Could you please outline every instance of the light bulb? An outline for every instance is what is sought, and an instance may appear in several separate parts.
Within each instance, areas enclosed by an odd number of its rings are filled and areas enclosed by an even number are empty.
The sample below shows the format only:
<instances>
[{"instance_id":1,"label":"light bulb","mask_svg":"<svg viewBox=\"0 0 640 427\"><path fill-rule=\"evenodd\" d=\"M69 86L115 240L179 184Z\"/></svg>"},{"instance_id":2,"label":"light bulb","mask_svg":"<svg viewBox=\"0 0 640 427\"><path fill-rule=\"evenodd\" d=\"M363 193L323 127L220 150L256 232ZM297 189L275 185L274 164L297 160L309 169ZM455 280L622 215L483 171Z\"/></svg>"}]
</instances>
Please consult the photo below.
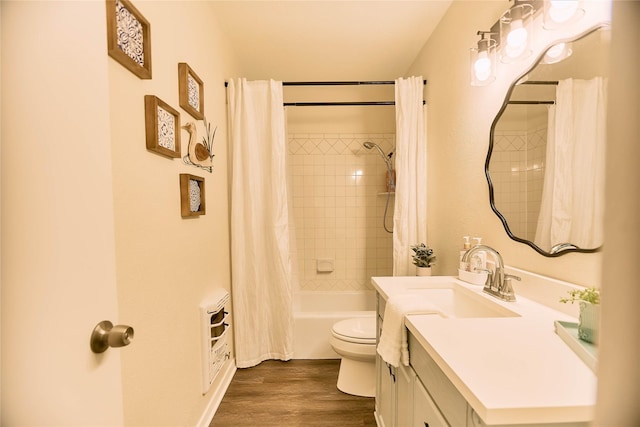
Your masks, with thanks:
<instances>
[{"instance_id":1,"label":"light bulb","mask_svg":"<svg viewBox=\"0 0 640 427\"><path fill-rule=\"evenodd\" d=\"M571 44L563 43L558 43L547 50L544 57L542 62L546 64L551 64L559 62L569 57L572 53Z\"/></svg>"},{"instance_id":2,"label":"light bulb","mask_svg":"<svg viewBox=\"0 0 640 427\"><path fill-rule=\"evenodd\" d=\"M549 12L549 16L554 22L559 23L564 23L570 20L574 15L578 9L579 4L579 0L550 0L551 6Z\"/></svg>"},{"instance_id":3,"label":"light bulb","mask_svg":"<svg viewBox=\"0 0 640 427\"><path fill-rule=\"evenodd\" d=\"M546 53L546 56L552 59L556 59L562 56L564 52L566 47L566 43L558 43L550 48Z\"/></svg>"},{"instance_id":4,"label":"light bulb","mask_svg":"<svg viewBox=\"0 0 640 427\"><path fill-rule=\"evenodd\" d=\"M486 51L482 51L478 53L478 56L474 64L474 70L475 76L478 81L483 82L487 80L491 75L491 61L488 56Z\"/></svg>"},{"instance_id":5,"label":"light bulb","mask_svg":"<svg viewBox=\"0 0 640 427\"><path fill-rule=\"evenodd\" d=\"M517 19L511 22L510 30L507 36L507 42L506 53L510 58L515 58L522 54L527 45L528 33L526 29L522 25L522 20Z\"/></svg>"}]
</instances>

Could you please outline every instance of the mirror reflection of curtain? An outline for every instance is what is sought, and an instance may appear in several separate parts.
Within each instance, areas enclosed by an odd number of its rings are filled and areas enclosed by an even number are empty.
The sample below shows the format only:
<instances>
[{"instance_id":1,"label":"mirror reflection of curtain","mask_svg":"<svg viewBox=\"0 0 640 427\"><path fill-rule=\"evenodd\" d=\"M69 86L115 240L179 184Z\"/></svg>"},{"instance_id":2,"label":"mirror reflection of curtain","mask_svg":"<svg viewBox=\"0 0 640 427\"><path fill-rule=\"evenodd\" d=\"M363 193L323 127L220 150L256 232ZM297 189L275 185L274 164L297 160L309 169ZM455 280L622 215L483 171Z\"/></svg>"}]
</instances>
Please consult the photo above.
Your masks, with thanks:
<instances>
[{"instance_id":1,"label":"mirror reflection of curtain","mask_svg":"<svg viewBox=\"0 0 640 427\"><path fill-rule=\"evenodd\" d=\"M286 167L286 141L282 83L274 81L248 81L244 78L230 81L228 86L230 131L231 230L232 287L235 328L236 365L240 368L250 367L269 359L290 360L293 354L292 267L290 256L289 212L288 207Z\"/></svg>"},{"instance_id":2,"label":"mirror reflection of curtain","mask_svg":"<svg viewBox=\"0 0 640 427\"><path fill-rule=\"evenodd\" d=\"M603 244L604 179L606 126L606 106L607 78L597 77L589 80L568 79L560 81L557 88L556 105L549 109L547 148L544 185L535 241L536 245L548 250L556 243L570 242L579 247L592 248Z\"/></svg>"},{"instance_id":3,"label":"mirror reflection of curtain","mask_svg":"<svg viewBox=\"0 0 640 427\"><path fill-rule=\"evenodd\" d=\"M393 276L415 275L415 269L412 263L410 246L420 243L424 243L428 245L426 229L426 191L427 187L426 166L426 106L423 106L423 98L424 86L422 76L395 80L396 129L396 147L395 152L396 186L394 212L393 245Z\"/></svg>"}]
</instances>

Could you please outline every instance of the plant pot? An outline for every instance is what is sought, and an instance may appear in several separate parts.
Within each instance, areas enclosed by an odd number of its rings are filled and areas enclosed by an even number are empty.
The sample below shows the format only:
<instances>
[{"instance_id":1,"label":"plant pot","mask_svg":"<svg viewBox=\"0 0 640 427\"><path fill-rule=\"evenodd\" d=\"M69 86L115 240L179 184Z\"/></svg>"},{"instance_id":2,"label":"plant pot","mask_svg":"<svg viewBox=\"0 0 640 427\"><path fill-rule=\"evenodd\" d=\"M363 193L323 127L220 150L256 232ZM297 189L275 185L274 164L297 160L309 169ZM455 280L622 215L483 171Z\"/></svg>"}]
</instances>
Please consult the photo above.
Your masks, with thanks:
<instances>
[{"instance_id":1,"label":"plant pot","mask_svg":"<svg viewBox=\"0 0 640 427\"><path fill-rule=\"evenodd\" d=\"M578 335L581 340L591 343L597 344L598 340L599 325L600 319L600 304L594 304L584 301L579 301L580 307L580 311L578 329Z\"/></svg>"},{"instance_id":2,"label":"plant pot","mask_svg":"<svg viewBox=\"0 0 640 427\"><path fill-rule=\"evenodd\" d=\"M419 276L431 276L431 267L422 267L416 266L416 275Z\"/></svg>"}]
</instances>

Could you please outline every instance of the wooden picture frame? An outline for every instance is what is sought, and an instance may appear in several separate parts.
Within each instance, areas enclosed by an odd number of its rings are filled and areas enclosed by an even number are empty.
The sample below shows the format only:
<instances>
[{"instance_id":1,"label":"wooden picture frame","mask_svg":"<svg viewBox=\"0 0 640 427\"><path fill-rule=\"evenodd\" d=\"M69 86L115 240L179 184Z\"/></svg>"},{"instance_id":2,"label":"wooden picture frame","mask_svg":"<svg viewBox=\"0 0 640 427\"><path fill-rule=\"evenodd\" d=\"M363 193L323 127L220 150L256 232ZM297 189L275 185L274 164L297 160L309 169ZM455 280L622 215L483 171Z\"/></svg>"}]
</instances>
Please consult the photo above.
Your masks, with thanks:
<instances>
[{"instance_id":1,"label":"wooden picture frame","mask_svg":"<svg viewBox=\"0 0 640 427\"><path fill-rule=\"evenodd\" d=\"M147 149L167 157L174 158L179 158L181 155L181 144L180 137L181 133L179 112L157 97L152 95L145 95L144 99L145 103L145 122L146 144Z\"/></svg>"},{"instance_id":2,"label":"wooden picture frame","mask_svg":"<svg viewBox=\"0 0 640 427\"><path fill-rule=\"evenodd\" d=\"M197 120L202 120L204 117L204 83L187 63L179 63L178 66L179 92L179 105L182 108Z\"/></svg>"},{"instance_id":3,"label":"wooden picture frame","mask_svg":"<svg viewBox=\"0 0 640 427\"><path fill-rule=\"evenodd\" d=\"M206 214L205 191L205 178L189 174L180 174L180 187L181 209L181 216L184 218L200 216Z\"/></svg>"},{"instance_id":4,"label":"wooden picture frame","mask_svg":"<svg viewBox=\"0 0 640 427\"><path fill-rule=\"evenodd\" d=\"M129 0L106 0L108 54L126 68L141 79L152 79L151 58L151 43L150 24Z\"/></svg>"}]
</instances>

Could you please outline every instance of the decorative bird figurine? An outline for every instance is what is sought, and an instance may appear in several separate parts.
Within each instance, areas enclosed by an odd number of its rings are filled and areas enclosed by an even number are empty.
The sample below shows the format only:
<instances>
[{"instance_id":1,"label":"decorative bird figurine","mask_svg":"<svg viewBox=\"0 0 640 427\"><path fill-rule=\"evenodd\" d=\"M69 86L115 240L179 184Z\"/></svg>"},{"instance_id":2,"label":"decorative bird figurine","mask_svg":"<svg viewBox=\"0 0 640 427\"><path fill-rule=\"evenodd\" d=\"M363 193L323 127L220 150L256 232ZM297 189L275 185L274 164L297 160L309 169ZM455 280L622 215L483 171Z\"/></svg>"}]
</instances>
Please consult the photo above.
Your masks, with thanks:
<instances>
[{"instance_id":1,"label":"decorative bird figurine","mask_svg":"<svg viewBox=\"0 0 640 427\"><path fill-rule=\"evenodd\" d=\"M194 166L207 170L211 173L213 168L212 162L214 155L212 151L213 147L213 141L217 127L211 135L210 128L210 124L207 124L206 119L204 121L207 138L202 137L202 142L197 142L197 133L196 124L193 122L189 122L182 126L190 135L188 145L188 154L182 158L186 164Z\"/></svg>"}]
</instances>

